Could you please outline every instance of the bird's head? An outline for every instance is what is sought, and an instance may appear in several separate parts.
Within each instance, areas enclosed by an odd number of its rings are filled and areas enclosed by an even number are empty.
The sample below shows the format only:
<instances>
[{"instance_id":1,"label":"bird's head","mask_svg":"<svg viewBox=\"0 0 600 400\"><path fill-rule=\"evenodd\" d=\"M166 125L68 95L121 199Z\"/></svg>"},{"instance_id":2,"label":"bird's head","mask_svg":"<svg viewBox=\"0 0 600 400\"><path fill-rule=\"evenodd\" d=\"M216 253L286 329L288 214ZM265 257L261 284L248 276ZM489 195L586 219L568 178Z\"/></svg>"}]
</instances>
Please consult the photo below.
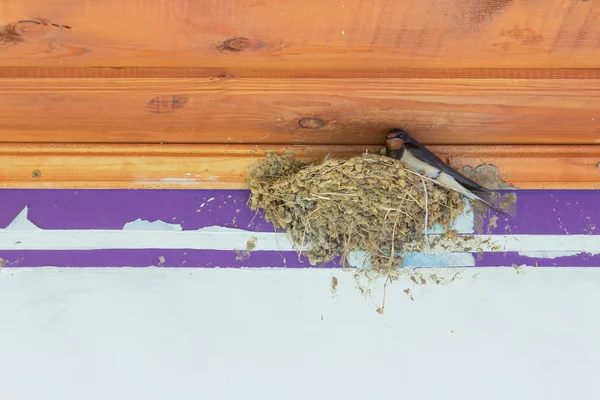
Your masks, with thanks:
<instances>
[{"instance_id":1,"label":"bird's head","mask_svg":"<svg viewBox=\"0 0 600 400\"><path fill-rule=\"evenodd\" d=\"M386 152L388 156L399 159L403 153L403 147L407 136L406 132L400 129L394 129L388 132L386 142Z\"/></svg>"}]
</instances>

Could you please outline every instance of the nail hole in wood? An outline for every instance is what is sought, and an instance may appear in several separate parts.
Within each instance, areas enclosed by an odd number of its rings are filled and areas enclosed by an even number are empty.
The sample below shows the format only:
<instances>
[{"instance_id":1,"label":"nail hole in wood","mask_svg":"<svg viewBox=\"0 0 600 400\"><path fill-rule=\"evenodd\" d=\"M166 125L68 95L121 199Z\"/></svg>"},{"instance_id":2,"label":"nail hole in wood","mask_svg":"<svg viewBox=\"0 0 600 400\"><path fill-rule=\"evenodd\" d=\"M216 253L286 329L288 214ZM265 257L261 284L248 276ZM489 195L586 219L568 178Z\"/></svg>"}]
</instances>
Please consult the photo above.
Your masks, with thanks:
<instances>
[{"instance_id":1,"label":"nail hole in wood","mask_svg":"<svg viewBox=\"0 0 600 400\"><path fill-rule=\"evenodd\" d=\"M40 178L41 176L41 171L39 170L34 170L32 173L32 177L35 178Z\"/></svg>"}]
</instances>

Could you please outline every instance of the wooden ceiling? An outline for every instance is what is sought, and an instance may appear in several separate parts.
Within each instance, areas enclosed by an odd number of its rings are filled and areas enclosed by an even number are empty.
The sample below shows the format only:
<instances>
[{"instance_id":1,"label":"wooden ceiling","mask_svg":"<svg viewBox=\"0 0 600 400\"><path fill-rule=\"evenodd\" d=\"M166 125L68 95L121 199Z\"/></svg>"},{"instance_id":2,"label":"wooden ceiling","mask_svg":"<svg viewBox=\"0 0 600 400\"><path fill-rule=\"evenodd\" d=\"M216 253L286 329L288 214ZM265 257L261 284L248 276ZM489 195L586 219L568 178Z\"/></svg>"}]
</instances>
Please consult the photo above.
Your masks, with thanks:
<instances>
[{"instance_id":1,"label":"wooden ceiling","mask_svg":"<svg viewBox=\"0 0 600 400\"><path fill-rule=\"evenodd\" d=\"M57 159L50 160L64 170L62 179L47 173L31 178L37 148L39 158L54 143L65 149L81 143L93 154L108 154L101 146L117 144L134 152L162 143L166 155L178 151L177 144L238 147L242 150L259 146L305 145L305 153L321 154L324 145L346 154L383 145L385 130L400 126L459 165L469 161L500 162L489 146L510 146L513 161L502 166L520 187L571 187L564 176L587 177L574 187L596 187L598 144L600 132L600 0L230 0L2 0L0 8L0 142L11 155L0 162L0 178L5 186L52 186L61 183L85 185L91 178L71 171ZM119 179L103 181L105 187L136 185L124 160L106 159L113 169L124 171ZM155 182L154 187L167 187L154 172L148 174L146 182ZM563 156L561 163L549 163L545 153ZM184 187L205 187L207 183L197 179ZM167 172L184 178L190 172L183 169ZM15 162L19 147L26 158ZM540 160L524 168L523 160ZM24 170L17 178L15 164ZM133 175L144 177L143 169Z\"/></svg>"}]
</instances>

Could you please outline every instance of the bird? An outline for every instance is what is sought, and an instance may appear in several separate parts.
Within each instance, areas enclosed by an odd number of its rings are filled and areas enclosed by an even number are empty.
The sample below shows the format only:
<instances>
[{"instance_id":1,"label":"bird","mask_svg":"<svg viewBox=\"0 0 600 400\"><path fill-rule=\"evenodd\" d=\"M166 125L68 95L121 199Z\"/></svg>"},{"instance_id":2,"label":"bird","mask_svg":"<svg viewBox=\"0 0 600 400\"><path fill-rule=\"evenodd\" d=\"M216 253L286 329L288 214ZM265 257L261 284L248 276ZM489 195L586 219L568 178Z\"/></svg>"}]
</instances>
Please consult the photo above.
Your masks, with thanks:
<instances>
[{"instance_id":1,"label":"bird","mask_svg":"<svg viewBox=\"0 0 600 400\"><path fill-rule=\"evenodd\" d=\"M427 177L437 182L443 186L459 193L469 199L483 204L496 211L504 214L506 213L481 197L492 192L464 176L446 164L439 158L419 142L402 129L393 129L388 132L386 142L386 155L407 164L410 169L419 174Z\"/></svg>"}]
</instances>

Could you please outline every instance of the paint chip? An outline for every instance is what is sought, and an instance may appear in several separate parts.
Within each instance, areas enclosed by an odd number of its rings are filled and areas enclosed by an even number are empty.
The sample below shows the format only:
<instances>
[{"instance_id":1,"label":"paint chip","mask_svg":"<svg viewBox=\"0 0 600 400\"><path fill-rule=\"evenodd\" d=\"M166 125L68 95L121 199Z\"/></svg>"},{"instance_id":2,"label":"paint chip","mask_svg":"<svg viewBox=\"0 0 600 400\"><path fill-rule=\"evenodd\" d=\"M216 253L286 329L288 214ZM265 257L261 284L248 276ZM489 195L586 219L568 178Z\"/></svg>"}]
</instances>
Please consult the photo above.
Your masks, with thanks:
<instances>
[{"instance_id":1,"label":"paint chip","mask_svg":"<svg viewBox=\"0 0 600 400\"><path fill-rule=\"evenodd\" d=\"M150 221L139 218L135 220L125 224L122 230L125 231L183 231L181 225L177 224L168 223L161 220Z\"/></svg>"},{"instance_id":2,"label":"paint chip","mask_svg":"<svg viewBox=\"0 0 600 400\"><path fill-rule=\"evenodd\" d=\"M7 231L11 230L16 231L16 230L20 231L41 230L41 228L36 225L28 219L28 212L29 210L27 205L21 211L8 225L5 229Z\"/></svg>"},{"instance_id":3,"label":"paint chip","mask_svg":"<svg viewBox=\"0 0 600 400\"><path fill-rule=\"evenodd\" d=\"M203 202L200 206L200 208L202 208L209 203L215 200L215 199L216 198L212 197L207 200L208 201Z\"/></svg>"}]
</instances>

